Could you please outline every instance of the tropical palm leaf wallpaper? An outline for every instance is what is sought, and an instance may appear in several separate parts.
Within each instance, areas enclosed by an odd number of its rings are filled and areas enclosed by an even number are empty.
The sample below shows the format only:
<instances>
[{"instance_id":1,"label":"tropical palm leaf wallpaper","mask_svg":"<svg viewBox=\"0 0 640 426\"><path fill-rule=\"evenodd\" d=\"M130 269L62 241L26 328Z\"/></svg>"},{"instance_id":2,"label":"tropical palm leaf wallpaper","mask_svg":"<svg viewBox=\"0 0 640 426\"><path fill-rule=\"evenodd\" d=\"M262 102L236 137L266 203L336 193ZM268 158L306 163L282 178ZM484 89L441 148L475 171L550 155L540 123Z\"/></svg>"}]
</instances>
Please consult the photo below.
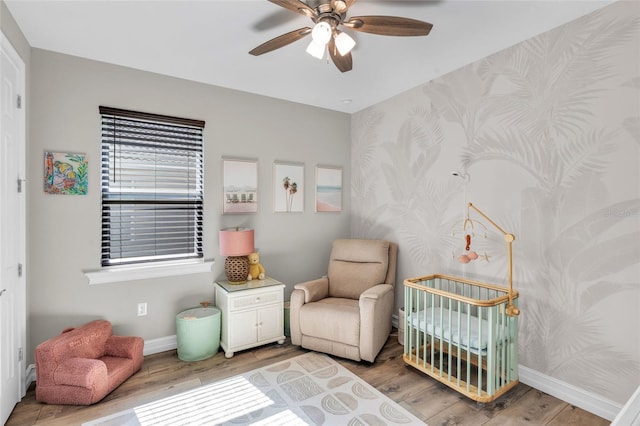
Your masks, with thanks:
<instances>
[{"instance_id":1,"label":"tropical palm leaf wallpaper","mask_svg":"<svg viewBox=\"0 0 640 426\"><path fill-rule=\"evenodd\" d=\"M355 237L386 238L400 243L398 280L435 273L448 273L507 285L506 244L489 223L486 238L476 236L473 245L486 258L463 265L456 260L464 249L462 226L469 200L507 231L514 234L514 286L520 293L520 364L623 405L640 383L640 140L640 10L634 2L620 1L570 23L505 50L355 114L352 123L352 232ZM402 285L396 291L397 307L402 306ZM451 175L453 170L468 176L468 180Z\"/></svg>"}]
</instances>

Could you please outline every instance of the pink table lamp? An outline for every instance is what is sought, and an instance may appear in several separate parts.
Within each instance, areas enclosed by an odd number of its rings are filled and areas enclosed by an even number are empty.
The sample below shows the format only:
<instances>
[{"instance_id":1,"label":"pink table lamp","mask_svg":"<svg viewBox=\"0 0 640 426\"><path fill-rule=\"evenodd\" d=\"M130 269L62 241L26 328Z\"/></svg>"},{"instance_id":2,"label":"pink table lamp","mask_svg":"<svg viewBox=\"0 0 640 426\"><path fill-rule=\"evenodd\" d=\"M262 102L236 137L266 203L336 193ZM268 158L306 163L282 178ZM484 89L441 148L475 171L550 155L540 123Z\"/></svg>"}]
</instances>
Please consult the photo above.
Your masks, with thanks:
<instances>
[{"instance_id":1,"label":"pink table lamp","mask_svg":"<svg viewBox=\"0 0 640 426\"><path fill-rule=\"evenodd\" d=\"M219 231L220 249L221 256L227 256L225 260L225 272L227 279L230 283L239 284L246 283L249 271L249 265L247 256L254 251L254 233L253 229L243 228L228 228Z\"/></svg>"}]
</instances>

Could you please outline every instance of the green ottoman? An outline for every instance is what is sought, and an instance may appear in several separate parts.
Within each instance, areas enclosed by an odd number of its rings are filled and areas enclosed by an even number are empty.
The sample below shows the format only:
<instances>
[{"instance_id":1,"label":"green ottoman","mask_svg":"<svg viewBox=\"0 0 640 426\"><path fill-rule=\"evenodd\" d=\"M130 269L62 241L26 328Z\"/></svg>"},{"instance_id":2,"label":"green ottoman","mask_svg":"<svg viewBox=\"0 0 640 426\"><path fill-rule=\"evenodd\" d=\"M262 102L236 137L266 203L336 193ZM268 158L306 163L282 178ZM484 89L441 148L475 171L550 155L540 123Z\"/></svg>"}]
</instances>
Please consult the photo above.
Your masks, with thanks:
<instances>
[{"instance_id":1,"label":"green ottoman","mask_svg":"<svg viewBox=\"0 0 640 426\"><path fill-rule=\"evenodd\" d=\"M200 361L211 357L218 352L220 344L220 333L221 311L214 307L201 307L188 309L179 313L176 317L176 325L177 351L179 359L185 361Z\"/></svg>"}]
</instances>

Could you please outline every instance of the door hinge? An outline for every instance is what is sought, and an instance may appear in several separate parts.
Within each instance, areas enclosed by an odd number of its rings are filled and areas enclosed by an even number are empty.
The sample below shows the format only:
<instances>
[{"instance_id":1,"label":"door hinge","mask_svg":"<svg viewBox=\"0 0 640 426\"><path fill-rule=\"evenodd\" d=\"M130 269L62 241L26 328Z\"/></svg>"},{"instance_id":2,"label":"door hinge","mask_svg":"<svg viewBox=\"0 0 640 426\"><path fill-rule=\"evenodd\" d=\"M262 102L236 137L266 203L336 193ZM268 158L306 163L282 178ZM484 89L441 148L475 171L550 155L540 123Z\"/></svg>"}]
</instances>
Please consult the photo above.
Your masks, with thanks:
<instances>
[{"instance_id":1,"label":"door hinge","mask_svg":"<svg viewBox=\"0 0 640 426\"><path fill-rule=\"evenodd\" d=\"M17 108L20 109L22 108L22 99L21 95L17 95Z\"/></svg>"},{"instance_id":2,"label":"door hinge","mask_svg":"<svg viewBox=\"0 0 640 426\"><path fill-rule=\"evenodd\" d=\"M18 350L18 360L19 362L23 361L23 348L20 347Z\"/></svg>"},{"instance_id":3,"label":"door hinge","mask_svg":"<svg viewBox=\"0 0 640 426\"><path fill-rule=\"evenodd\" d=\"M20 262L18 265L18 277L22 277L23 271L23 266Z\"/></svg>"},{"instance_id":4,"label":"door hinge","mask_svg":"<svg viewBox=\"0 0 640 426\"><path fill-rule=\"evenodd\" d=\"M18 178L17 181L17 192L20 193L22 192L22 179Z\"/></svg>"}]
</instances>

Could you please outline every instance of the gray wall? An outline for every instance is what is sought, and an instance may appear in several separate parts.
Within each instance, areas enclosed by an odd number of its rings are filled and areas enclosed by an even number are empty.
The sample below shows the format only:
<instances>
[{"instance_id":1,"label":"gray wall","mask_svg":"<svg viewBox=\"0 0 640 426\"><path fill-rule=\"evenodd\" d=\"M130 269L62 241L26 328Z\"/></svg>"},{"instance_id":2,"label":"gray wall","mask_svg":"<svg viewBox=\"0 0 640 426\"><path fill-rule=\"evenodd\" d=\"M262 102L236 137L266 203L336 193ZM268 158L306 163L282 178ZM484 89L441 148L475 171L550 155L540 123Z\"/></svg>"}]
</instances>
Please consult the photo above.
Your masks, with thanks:
<instances>
[{"instance_id":1,"label":"gray wall","mask_svg":"<svg viewBox=\"0 0 640 426\"><path fill-rule=\"evenodd\" d=\"M353 115L352 120L352 235L389 238L400 243L398 278L416 277L434 273L450 273L506 285L506 243L490 224L477 215L470 216L489 227L487 240L477 230L471 246L491 259L463 266L453 259L464 252L463 223L466 201L471 201L508 232L514 233L514 285L520 292L520 362L530 368L622 404L630 397L640 381L640 244L640 153L640 11L635 2L617 2L595 13L517 45ZM465 187L462 180L451 176L452 169L468 173L472 179ZM396 300L401 307L402 293L399 287Z\"/></svg>"},{"instance_id":2,"label":"gray wall","mask_svg":"<svg viewBox=\"0 0 640 426\"><path fill-rule=\"evenodd\" d=\"M175 334L175 314L204 300L213 300L213 280L223 277L223 260L218 254L218 229L231 226L247 226L255 229L255 243L261 254L261 262L269 275L286 283L286 297L295 283L325 275L331 240L349 235L349 187L345 187L343 212L339 214L314 213L315 165L344 166L344 181L349 182L349 115L55 53L33 48L32 55L30 141L28 156L29 169L30 233L29 305L32 347L70 325L76 325L95 318L105 318L112 322L117 333L138 335L147 340ZM99 105L205 120L205 193L204 250L206 259L217 259L212 273L90 286L82 271L99 269L100 249L99 126ZM222 215L221 160L223 156L258 159L259 186L258 193L258 214ZM44 150L83 152L87 154L90 171L88 195L83 196L49 195L42 191ZM305 163L305 213L274 213L272 199L272 165L274 161L292 161ZM148 316L136 317L136 304L148 302Z\"/></svg>"},{"instance_id":3,"label":"gray wall","mask_svg":"<svg viewBox=\"0 0 640 426\"><path fill-rule=\"evenodd\" d=\"M25 63L27 70L29 67L31 50L29 45L21 30L18 26L13 17L7 8L4 1L0 0L0 27L2 31L12 44Z\"/></svg>"}]
</instances>

